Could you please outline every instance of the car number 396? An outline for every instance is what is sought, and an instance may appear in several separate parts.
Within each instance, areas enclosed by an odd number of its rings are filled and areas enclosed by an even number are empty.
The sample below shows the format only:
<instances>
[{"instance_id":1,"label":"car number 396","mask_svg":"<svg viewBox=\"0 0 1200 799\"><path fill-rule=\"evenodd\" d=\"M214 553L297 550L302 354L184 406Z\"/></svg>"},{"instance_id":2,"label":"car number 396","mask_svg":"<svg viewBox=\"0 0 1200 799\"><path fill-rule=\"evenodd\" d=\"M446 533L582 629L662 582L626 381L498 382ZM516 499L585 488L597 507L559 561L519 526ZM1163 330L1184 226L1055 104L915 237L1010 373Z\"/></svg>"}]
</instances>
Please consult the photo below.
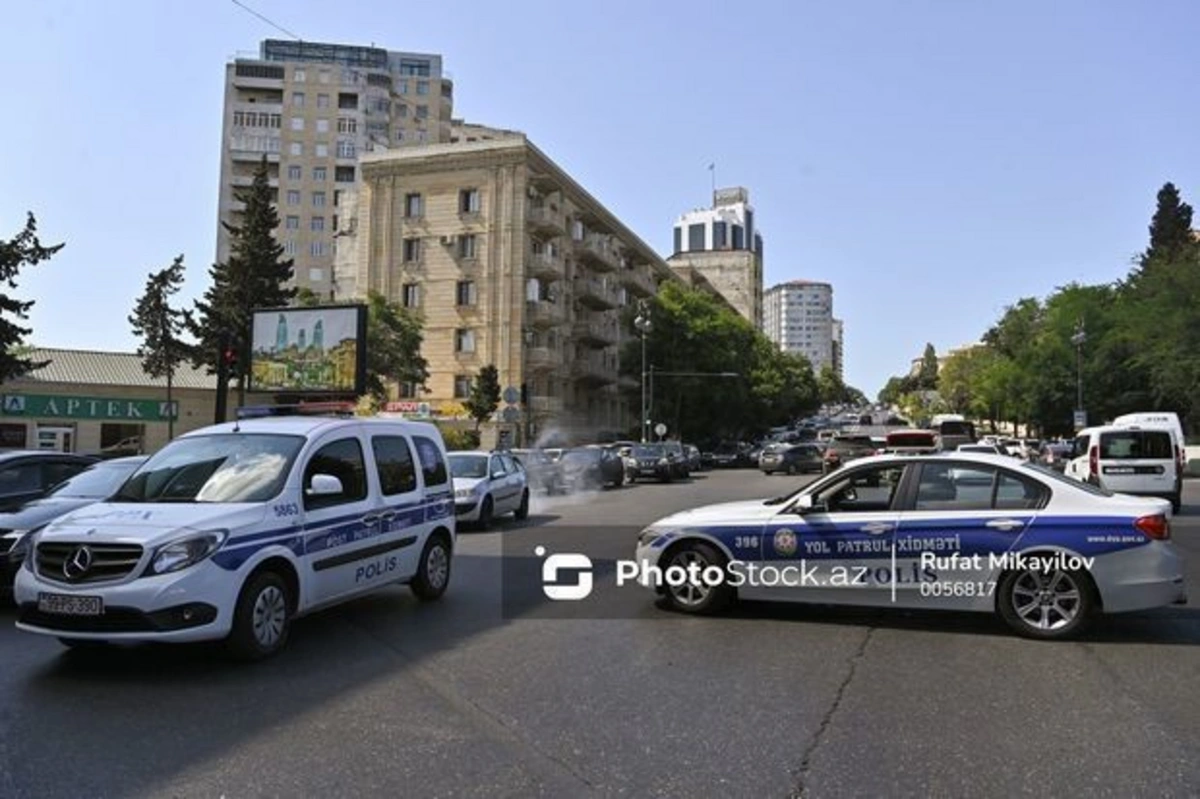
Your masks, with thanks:
<instances>
[{"instance_id":1,"label":"car number 396","mask_svg":"<svg viewBox=\"0 0 1200 799\"><path fill-rule=\"evenodd\" d=\"M38 610L44 613L79 616L94 616L103 614L103 601L101 596L82 596L39 593L38 598Z\"/></svg>"}]
</instances>

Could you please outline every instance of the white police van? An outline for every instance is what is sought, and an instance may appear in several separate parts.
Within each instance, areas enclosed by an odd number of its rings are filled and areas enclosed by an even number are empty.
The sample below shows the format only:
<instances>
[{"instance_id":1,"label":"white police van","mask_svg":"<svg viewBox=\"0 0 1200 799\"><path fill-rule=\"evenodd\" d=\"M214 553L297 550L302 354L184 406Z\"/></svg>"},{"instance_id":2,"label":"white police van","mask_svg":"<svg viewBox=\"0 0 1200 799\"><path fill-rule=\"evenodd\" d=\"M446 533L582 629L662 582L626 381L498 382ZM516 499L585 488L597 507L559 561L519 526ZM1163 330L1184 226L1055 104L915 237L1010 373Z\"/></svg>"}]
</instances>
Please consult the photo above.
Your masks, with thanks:
<instances>
[{"instance_id":1,"label":"white police van","mask_svg":"<svg viewBox=\"0 0 1200 799\"><path fill-rule=\"evenodd\" d=\"M15 582L19 629L54 636L71 646L107 641L191 641L224 639L233 653L251 660L271 655L285 645L291 619L396 582L407 583L421 599L436 599L447 589L456 534L452 486L443 439L433 425L395 420L290 416L247 419L190 432L167 445L134 473L112 499L69 513L36 532Z\"/></svg>"}]
</instances>

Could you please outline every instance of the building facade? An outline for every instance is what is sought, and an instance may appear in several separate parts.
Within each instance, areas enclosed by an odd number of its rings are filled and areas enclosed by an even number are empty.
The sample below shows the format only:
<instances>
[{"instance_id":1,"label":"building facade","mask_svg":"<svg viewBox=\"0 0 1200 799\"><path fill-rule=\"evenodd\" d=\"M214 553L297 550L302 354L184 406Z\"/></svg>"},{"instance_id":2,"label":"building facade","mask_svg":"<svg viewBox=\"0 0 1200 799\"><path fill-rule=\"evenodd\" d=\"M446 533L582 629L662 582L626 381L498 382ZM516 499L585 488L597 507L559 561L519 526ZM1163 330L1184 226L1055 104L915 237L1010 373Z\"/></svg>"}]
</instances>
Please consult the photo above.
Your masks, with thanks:
<instances>
[{"instance_id":1,"label":"building facade","mask_svg":"<svg viewBox=\"0 0 1200 799\"><path fill-rule=\"evenodd\" d=\"M763 237L755 225L754 210L749 201L749 192L742 187L715 190L712 208L695 210L678 217L673 230L673 253L667 261L672 268L687 268L699 271L734 308L759 330L763 324Z\"/></svg>"},{"instance_id":2,"label":"building facade","mask_svg":"<svg viewBox=\"0 0 1200 799\"><path fill-rule=\"evenodd\" d=\"M237 193L251 185L253 174L266 155L280 219L278 238L295 264L295 283L324 298L334 296L334 256L342 226L341 195L356 188L360 179L358 157L361 153L449 140L453 97L452 83L443 76L440 55L395 52L377 48L310 42L265 40L256 58L238 58L226 66L218 214L217 261L227 260L230 239L223 223L239 224L245 207Z\"/></svg>"},{"instance_id":3,"label":"building facade","mask_svg":"<svg viewBox=\"0 0 1200 799\"><path fill-rule=\"evenodd\" d=\"M34 349L29 356L33 361L49 363L18 379L0 385L0 447L46 449L92 454L119 455L154 452L169 441L169 420L174 413L174 435L212 424L216 395L216 377L185 365L173 376L172 405L167 403L165 378L150 378L143 370L139 356L130 353L51 349ZM231 393L230 407L236 406L236 397Z\"/></svg>"},{"instance_id":4,"label":"building facade","mask_svg":"<svg viewBox=\"0 0 1200 799\"><path fill-rule=\"evenodd\" d=\"M422 353L429 363L430 376L425 393L415 386L401 386L400 399L438 409L459 406L468 396L472 380L484 365L496 365L503 388L524 389L525 403L514 403L505 429L516 441L531 442L552 431L582 435L625 430L637 424L619 393L619 353L623 332L619 317L624 307L656 292L660 281L676 279L665 261L521 133L459 124L452 142L362 156L363 184L356 198L357 218L339 253L340 298L353 299L373 290L421 314L424 322Z\"/></svg>"},{"instance_id":5,"label":"building facade","mask_svg":"<svg viewBox=\"0 0 1200 799\"><path fill-rule=\"evenodd\" d=\"M776 285L767 290L764 295L764 333L781 351L802 355L809 360L816 374L827 365L836 368L842 357L840 324L838 334L837 361L835 361L833 302L833 288L830 283L802 280L795 280Z\"/></svg>"},{"instance_id":6,"label":"building facade","mask_svg":"<svg viewBox=\"0 0 1200 799\"><path fill-rule=\"evenodd\" d=\"M832 355L833 367L840 380L844 381L844 321L837 319L832 319L831 333Z\"/></svg>"}]
</instances>

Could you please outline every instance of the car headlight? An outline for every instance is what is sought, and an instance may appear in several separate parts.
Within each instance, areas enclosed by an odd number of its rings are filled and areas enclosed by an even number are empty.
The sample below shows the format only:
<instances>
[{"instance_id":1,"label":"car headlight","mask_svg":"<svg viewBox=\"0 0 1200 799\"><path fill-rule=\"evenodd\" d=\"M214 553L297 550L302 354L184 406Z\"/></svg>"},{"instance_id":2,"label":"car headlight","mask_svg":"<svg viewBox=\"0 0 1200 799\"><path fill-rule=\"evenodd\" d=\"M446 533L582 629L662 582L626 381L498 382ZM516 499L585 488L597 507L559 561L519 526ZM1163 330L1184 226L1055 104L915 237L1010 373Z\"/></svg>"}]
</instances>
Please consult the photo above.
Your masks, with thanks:
<instances>
[{"instance_id":1,"label":"car headlight","mask_svg":"<svg viewBox=\"0 0 1200 799\"><path fill-rule=\"evenodd\" d=\"M668 458L664 457L664 458L659 459L658 464L664 466L670 465L670 462Z\"/></svg>"},{"instance_id":2,"label":"car headlight","mask_svg":"<svg viewBox=\"0 0 1200 799\"><path fill-rule=\"evenodd\" d=\"M466 489L457 489L454 493L456 499L471 499L474 495L475 489L471 488Z\"/></svg>"},{"instance_id":3,"label":"car headlight","mask_svg":"<svg viewBox=\"0 0 1200 799\"><path fill-rule=\"evenodd\" d=\"M638 534L638 546L647 546L669 531L651 526L644 529Z\"/></svg>"},{"instance_id":4,"label":"car headlight","mask_svg":"<svg viewBox=\"0 0 1200 799\"><path fill-rule=\"evenodd\" d=\"M21 552L22 557L22 566L32 572L34 568L36 548L41 532L45 525L25 531L13 530L14 534L23 534L18 537L9 554ZM23 552L19 549L23 547Z\"/></svg>"},{"instance_id":5,"label":"car headlight","mask_svg":"<svg viewBox=\"0 0 1200 799\"><path fill-rule=\"evenodd\" d=\"M207 558L216 552L224 542L228 534L226 530L215 530L187 536L157 547L151 559L148 573L158 575L178 571L189 567Z\"/></svg>"}]
</instances>

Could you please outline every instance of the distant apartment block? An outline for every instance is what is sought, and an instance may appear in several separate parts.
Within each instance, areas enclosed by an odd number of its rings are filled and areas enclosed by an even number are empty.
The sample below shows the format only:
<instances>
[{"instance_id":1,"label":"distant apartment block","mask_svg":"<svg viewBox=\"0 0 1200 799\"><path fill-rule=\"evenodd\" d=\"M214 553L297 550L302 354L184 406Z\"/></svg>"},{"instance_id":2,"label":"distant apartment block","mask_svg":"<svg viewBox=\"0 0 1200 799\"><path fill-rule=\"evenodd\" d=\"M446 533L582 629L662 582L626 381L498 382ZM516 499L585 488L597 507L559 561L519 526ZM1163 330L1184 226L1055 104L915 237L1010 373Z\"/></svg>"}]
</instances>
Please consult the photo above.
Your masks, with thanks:
<instances>
[{"instance_id":1,"label":"distant apartment block","mask_svg":"<svg viewBox=\"0 0 1200 799\"><path fill-rule=\"evenodd\" d=\"M767 290L764 295L763 328L765 334L781 351L802 355L809 360L815 374L828 365L840 371L842 356L842 325L833 318L833 288L830 283L802 280L795 280L776 285Z\"/></svg>"},{"instance_id":2,"label":"distant apartment block","mask_svg":"<svg viewBox=\"0 0 1200 799\"><path fill-rule=\"evenodd\" d=\"M844 321L837 319L833 319L831 328L832 358L834 371L840 379L844 380Z\"/></svg>"},{"instance_id":3,"label":"distant apartment block","mask_svg":"<svg viewBox=\"0 0 1200 799\"><path fill-rule=\"evenodd\" d=\"M249 186L263 155L267 157L280 220L278 238L295 264L295 283L327 298L335 295L334 256L344 229L343 197L358 187L360 179L359 155L449 140L453 97L452 83L444 77L439 55L397 52L378 48L311 42L263 40L257 57L239 57L226 65L218 222L240 224L244 205L237 198L238 191ZM217 259L223 262L229 255L229 237L222 224L218 224Z\"/></svg>"},{"instance_id":4,"label":"distant apartment block","mask_svg":"<svg viewBox=\"0 0 1200 799\"><path fill-rule=\"evenodd\" d=\"M755 227L753 207L749 204L749 192L741 187L721 189L714 192L712 208L693 211L680 216L674 226L673 253L667 261L673 269L694 270L704 276L738 312L760 330L763 322L763 237Z\"/></svg>"}]
</instances>

